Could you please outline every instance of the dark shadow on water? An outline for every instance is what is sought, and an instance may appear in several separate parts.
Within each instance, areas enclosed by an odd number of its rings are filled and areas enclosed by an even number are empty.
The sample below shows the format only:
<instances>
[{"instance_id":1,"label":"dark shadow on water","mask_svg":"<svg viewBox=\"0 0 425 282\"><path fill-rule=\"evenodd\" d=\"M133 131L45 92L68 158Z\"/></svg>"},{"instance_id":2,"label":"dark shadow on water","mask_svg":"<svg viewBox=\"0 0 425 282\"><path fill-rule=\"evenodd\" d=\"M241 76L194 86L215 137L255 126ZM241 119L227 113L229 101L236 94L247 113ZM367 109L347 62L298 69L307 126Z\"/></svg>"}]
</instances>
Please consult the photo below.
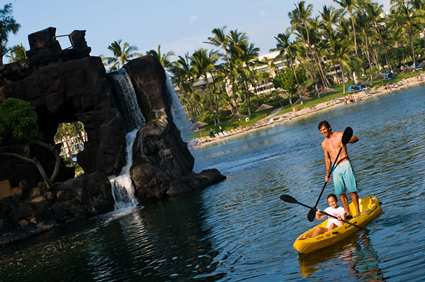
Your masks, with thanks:
<instances>
[{"instance_id":1,"label":"dark shadow on water","mask_svg":"<svg viewBox=\"0 0 425 282\"><path fill-rule=\"evenodd\" d=\"M135 210L129 214L112 220L102 219L88 225L82 224L85 228L76 226L74 230L60 231L55 234L49 234L44 237L44 241L39 239L23 246L9 249L7 253L0 254L0 281L165 281L186 281L190 280L203 281L213 281L223 278L226 274L215 272L218 263L216 259L217 253L212 246L210 239L210 229L204 222L203 210L200 192L188 197L181 197L154 204Z\"/></svg>"},{"instance_id":2,"label":"dark shadow on water","mask_svg":"<svg viewBox=\"0 0 425 282\"><path fill-rule=\"evenodd\" d=\"M300 274L305 278L312 276L317 271L319 271L324 264L330 263L330 261L338 261L341 263L335 264L335 269L328 269L325 271L336 272L341 271L339 264L345 265L348 269L347 273L349 273L355 278L360 281L385 281L382 270L379 267L379 258L369 238L368 230L359 232L347 239L332 246L316 252L299 256L299 264Z\"/></svg>"}]
</instances>

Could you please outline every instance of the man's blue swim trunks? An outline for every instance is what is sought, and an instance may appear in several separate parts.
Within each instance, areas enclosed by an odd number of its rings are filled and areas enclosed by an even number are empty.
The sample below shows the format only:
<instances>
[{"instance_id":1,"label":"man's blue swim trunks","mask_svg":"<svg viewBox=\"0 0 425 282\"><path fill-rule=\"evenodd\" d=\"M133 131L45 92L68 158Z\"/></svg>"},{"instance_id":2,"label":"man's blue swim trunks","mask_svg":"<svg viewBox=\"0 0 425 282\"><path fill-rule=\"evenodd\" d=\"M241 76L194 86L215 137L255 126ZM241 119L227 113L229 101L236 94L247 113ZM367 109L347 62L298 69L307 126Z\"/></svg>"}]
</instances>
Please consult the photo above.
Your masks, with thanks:
<instances>
[{"instance_id":1,"label":"man's blue swim trunks","mask_svg":"<svg viewBox=\"0 0 425 282\"><path fill-rule=\"evenodd\" d=\"M350 163L348 159L343 161L337 165L333 172L333 182L335 193L336 195L340 195L347 192L357 192L357 187L355 177Z\"/></svg>"}]
</instances>

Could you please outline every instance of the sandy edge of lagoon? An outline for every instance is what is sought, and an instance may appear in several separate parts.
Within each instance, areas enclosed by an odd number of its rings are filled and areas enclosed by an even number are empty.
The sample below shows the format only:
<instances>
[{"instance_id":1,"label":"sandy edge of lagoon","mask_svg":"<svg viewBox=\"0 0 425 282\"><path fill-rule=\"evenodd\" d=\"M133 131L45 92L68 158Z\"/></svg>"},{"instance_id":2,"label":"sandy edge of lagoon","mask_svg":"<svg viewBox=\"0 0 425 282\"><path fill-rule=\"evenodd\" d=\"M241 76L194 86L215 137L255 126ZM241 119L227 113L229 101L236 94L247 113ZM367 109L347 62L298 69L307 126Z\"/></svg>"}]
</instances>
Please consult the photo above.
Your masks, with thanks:
<instances>
[{"instance_id":1,"label":"sandy edge of lagoon","mask_svg":"<svg viewBox=\"0 0 425 282\"><path fill-rule=\"evenodd\" d=\"M296 121L317 113L333 109L337 107L349 104L362 102L368 100L391 93L425 84L425 73L418 74L420 75L404 79L396 83L390 84L373 89L369 89L345 97L341 97L299 110L277 115L272 114L258 121L254 124L247 127L238 128L230 131L226 131L222 134L214 137L202 137L190 141L191 145L196 148L201 148L210 145L216 144L231 139L239 137L257 131L273 127L274 126Z\"/></svg>"}]
</instances>

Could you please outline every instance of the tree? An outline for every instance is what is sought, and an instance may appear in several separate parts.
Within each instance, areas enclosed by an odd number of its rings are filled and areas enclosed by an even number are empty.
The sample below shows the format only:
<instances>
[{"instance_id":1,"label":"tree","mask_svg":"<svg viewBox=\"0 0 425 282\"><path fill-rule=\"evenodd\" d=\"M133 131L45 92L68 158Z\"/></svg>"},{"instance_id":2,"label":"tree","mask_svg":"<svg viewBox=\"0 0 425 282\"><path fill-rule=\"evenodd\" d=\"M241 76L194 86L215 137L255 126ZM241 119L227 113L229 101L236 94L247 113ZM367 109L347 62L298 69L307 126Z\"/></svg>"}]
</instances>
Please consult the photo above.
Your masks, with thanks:
<instances>
[{"instance_id":1,"label":"tree","mask_svg":"<svg viewBox=\"0 0 425 282\"><path fill-rule=\"evenodd\" d=\"M273 37L277 40L276 46L273 50L279 51L279 57L284 59L288 68L289 68L293 71L295 81L298 82L296 71L296 64L295 64L297 52L297 48L296 43L290 41L290 37L291 35L290 30L287 30L283 33L279 33L277 36Z\"/></svg>"},{"instance_id":2,"label":"tree","mask_svg":"<svg viewBox=\"0 0 425 282\"><path fill-rule=\"evenodd\" d=\"M281 72L273 79L273 83L276 88L280 88L286 91L289 99L289 103L292 105L294 102L293 100L297 95L299 100L301 100L302 96L306 94L307 90L311 85L311 81L307 80L305 75L305 71L301 69L294 72L290 69L286 69Z\"/></svg>"},{"instance_id":3,"label":"tree","mask_svg":"<svg viewBox=\"0 0 425 282\"><path fill-rule=\"evenodd\" d=\"M114 41L108 46L108 50L112 51L113 55L113 57L105 57L103 58L106 65L113 71L120 69L122 66L130 60L139 56L141 55L135 51L139 50L136 46L132 46L127 42L122 42L122 40L116 40L118 41Z\"/></svg>"},{"instance_id":4,"label":"tree","mask_svg":"<svg viewBox=\"0 0 425 282\"><path fill-rule=\"evenodd\" d=\"M216 125L220 122L218 112L219 114L219 99L218 95L220 95L219 91L217 91L216 84L217 83L215 74L216 68L215 64L216 64L219 58L218 53L212 50L208 51L207 49L202 48L195 51L192 56L192 62L191 62L196 79L200 79L204 82L209 93L206 100L210 110L214 113L214 121Z\"/></svg>"},{"instance_id":5,"label":"tree","mask_svg":"<svg viewBox=\"0 0 425 282\"><path fill-rule=\"evenodd\" d=\"M238 114L238 106L236 94L236 89L234 73L234 69L231 63L230 44L231 37L226 33L226 26L224 26L219 28L215 28L212 30L212 34L205 43L210 44L221 49L224 53L218 53L221 58L224 62L221 68L221 71L223 75L223 80L225 84L225 91L228 97L230 104L231 111L233 115Z\"/></svg>"},{"instance_id":6,"label":"tree","mask_svg":"<svg viewBox=\"0 0 425 282\"><path fill-rule=\"evenodd\" d=\"M170 70L172 74L172 80L174 84L178 87L178 90L182 99L183 104L188 112L190 117L193 119L197 119L200 114L200 107L198 106L199 100L193 88L193 85L195 80L195 76L192 65L190 56L187 52L184 56L178 56L177 60L171 63Z\"/></svg>"},{"instance_id":7,"label":"tree","mask_svg":"<svg viewBox=\"0 0 425 282\"><path fill-rule=\"evenodd\" d=\"M28 162L36 166L47 187L54 181L58 174L60 165L60 158L53 146L40 141L40 135L38 130L37 115L29 102L14 98L9 98L0 104L0 155L12 157ZM35 144L43 147L49 150L55 156L55 167L50 177L48 177L43 167L36 157L31 157L29 147L30 144ZM22 147L22 153L11 153L11 148L14 148L18 146Z\"/></svg>"},{"instance_id":8,"label":"tree","mask_svg":"<svg viewBox=\"0 0 425 282\"><path fill-rule=\"evenodd\" d=\"M306 49L305 54L307 64L312 66L310 73L310 75L313 79L315 76L314 69L316 69L321 81L321 83L324 87L328 87L329 83L326 77L322 63L322 60L318 49L320 37L318 35L315 31L318 29L318 25L317 21L311 18L313 9L313 5L311 4L306 5L304 1L300 1L292 11L288 14L290 19L291 27L297 37L304 43L303 46L298 46Z\"/></svg>"},{"instance_id":9,"label":"tree","mask_svg":"<svg viewBox=\"0 0 425 282\"><path fill-rule=\"evenodd\" d=\"M152 56L158 59L162 66L167 69L171 67L171 63L170 58L175 55L174 52L170 51L163 53L161 51L161 47L162 46L158 45L157 49L148 51L147 54Z\"/></svg>"},{"instance_id":10,"label":"tree","mask_svg":"<svg viewBox=\"0 0 425 282\"><path fill-rule=\"evenodd\" d=\"M4 5L3 9L0 10L0 66L3 65L3 57L6 53L7 51L7 47L8 37L10 33L16 34L20 28L20 24L18 24L15 20L12 15L12 5L13 4L9 3L5 5Z\"/></svg>"},{"instance_id":11,"label":"tree","mask_svg":"<svg viewBox=\"0 0 425 282\"><path fill-rule=\"evenodd\" d=\"M420 8L421 6L420 2L416 1L409 1L407 2L403 0L391 0L391 11L394 23L402 27L405 31L408 37L409 44L410 48L413 65L416 66L416 54L414 46L414 35L421 27L425 22L424 15Z\"/></svg>"},{"instance_id":12,"label":"tree","mask_svg":"<svg viewBox=\"0 0 425 282\"><path fill-rule=\"evenodd\" d=\"M357 38L356 33L356 29L355 18L353 14L354 11L353 11L356 6L357 2L357 0L333 0L342 7L348 14L351 22L352 28L353 39L354 45L355 54L358 55Z\"/></svg>"},{"instance_id":13,"label":"tree","mask_svg":"<svg viewBox=\"0 0 425 282\"><path fill-rule=\"evenodd\" d=\"M0 144L9 145L26 143L38 137L38 133L37 116L30 103L14 98L9 98L0 104Z\"/></svg>"},{"instance_id":14,"label":"tree","mask_svg":"<svg viewBox=\"0 0 425 282\"><path fill-rule=\"evenodd\" d=\"M23 45L21 43L10 48L8 52L7 57L8 57L10 62L15 62L22 61L27 59L26 52L26 51Z\"/></svg>"},{"instance_id":15,"label":"tree","mask_svg":"<svg viewBox=\"0 0 425 282\"><path fill-rule=\"evenodd\" d=\"M245 102L247 106L248 116L251 117L251 96L254 94L250 90L250 86L255 89L256 85L256 75L254 70L255 62L255 58L257 58L259 53L259 48L255 47L254 43L249 43L247 39L247 41L241 44L241 48L242 52L240 58L243 64L240 71L242 80L245 90Z\"/></svg>"}]
</instances>

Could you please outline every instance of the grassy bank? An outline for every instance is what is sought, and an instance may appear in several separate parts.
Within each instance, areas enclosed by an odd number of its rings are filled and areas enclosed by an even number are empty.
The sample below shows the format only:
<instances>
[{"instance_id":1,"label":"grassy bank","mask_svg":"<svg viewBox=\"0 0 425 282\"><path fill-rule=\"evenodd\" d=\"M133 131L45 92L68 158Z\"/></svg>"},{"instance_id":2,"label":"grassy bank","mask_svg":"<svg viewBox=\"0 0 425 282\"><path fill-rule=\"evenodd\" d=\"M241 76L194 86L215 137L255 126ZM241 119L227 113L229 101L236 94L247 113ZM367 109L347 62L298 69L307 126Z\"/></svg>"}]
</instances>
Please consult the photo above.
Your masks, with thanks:
<instances>
[{"instance_id":1,"label":"grassy bank","mask_svg":"<svg viewBox=\"0 0 425 282\"><path fill-rule=\"evenodd\" d=\"M342 98L351 93L343 93L342 85L338 85L333 92L323 94L319 97L314 97L302 103L303 104L287 105L282 107L277 111L273 109L252 114L251 118L248 120L243 119L239 120L231 120L223 121L220 125L223 131L226 131L238 128L248 127L269 116L273 111L273 115L281 115L293 111L298 111L307 108L313 107L319 104L337 99ZM369 82L369 86L372 90L385 85L397 83L405 79L417 76L425 73L422 69L421 71L401 72L394 79L388 80L384 80L380 79ZM214 133L218 127L213 125L209 125L194 133L194 137L197 138L208 136L212 130ZM350 84L351 83L347 83L346 87Z\"/></svg>"}]
</instances>

